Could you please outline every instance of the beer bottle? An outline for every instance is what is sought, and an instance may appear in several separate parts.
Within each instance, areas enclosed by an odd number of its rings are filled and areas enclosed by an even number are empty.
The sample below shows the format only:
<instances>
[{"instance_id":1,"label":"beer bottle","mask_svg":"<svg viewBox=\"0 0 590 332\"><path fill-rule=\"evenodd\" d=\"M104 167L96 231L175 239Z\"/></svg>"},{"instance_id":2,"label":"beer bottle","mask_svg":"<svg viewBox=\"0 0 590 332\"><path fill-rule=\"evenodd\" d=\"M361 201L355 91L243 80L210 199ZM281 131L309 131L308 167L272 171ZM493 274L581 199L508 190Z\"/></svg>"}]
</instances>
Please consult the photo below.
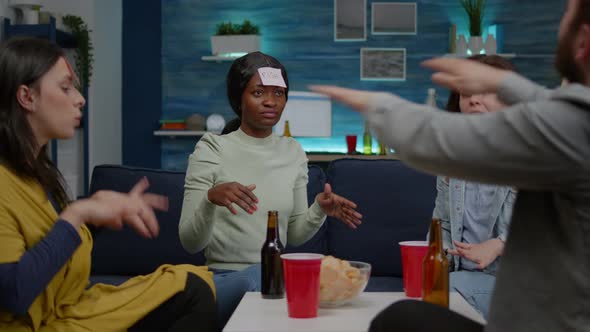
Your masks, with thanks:
<instances>
[{"instance_id":1,"label":"beer bottle","mask_svg":"<svg viewBox=\"0 0 590 332\"><path fill-rule=\"evenodd\" d=\"M289 122L287 119L284 124L284 129L283 136L286 137L290 137L292 136L290 132Z\"/></svg>"},{"instance_id":2,"label":"beer bottle","mask_svg":"<svg viewBox=\"0 0 590 332\"><path fill-rule=\"evenodd\" d=\"M371 155L372 153L372 138L368 122L365 122L365 127L363 137L363 154L367 155Z\"/></svg>"},{"instance_id":3,"label":"beer bottle","mask_svg":"<svg viewBox=\"0 0 590 332\"><path fill-rule=\"evenodd\" d=\"M384 143L380 142L379 143L379 150L378 155L381 155L382 156L387 154L387 148Z\"/></svg>"},{"instance_id":4,"label":"beer bottle","mask_svg":"<svg viewBox=\"0 0 590 332\"><path fill-rule=\"evenodd\" d=\"M283 298L284 294L283 274L281 258L280 257L284 250L284 248L279 237L279 232L278 211L268 211L267 236L261 251L261 289L262 297L268 299L274 299Z\"/></svg>"},{"instance_id":5,"label":"beer bottle","mask_svg":"<svg viewBox=\"0 0 590 332\"><path fill-rule=\"evenodd\" d=\"M444 252L442 243L441 224L440 219L433 218L429 230L429 243L428 250L423 262L422 291L422 297L424 301L442 306L448 308L449 304L449 262Z\"/></svg>"}]
</instances>

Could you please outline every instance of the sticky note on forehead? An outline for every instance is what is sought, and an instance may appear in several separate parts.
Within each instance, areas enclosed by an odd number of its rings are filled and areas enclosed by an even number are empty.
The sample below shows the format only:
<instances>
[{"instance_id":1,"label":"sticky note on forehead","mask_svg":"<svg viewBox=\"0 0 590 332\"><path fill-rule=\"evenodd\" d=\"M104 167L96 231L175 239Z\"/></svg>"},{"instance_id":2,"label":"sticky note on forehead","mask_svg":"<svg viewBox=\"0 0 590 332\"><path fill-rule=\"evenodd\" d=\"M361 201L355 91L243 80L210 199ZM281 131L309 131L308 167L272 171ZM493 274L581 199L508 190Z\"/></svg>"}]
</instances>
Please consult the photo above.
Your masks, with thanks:
<instances>
[{"instance_id":1,"label":"sticky note on forehead","mask_svg":"<svg viewBox=\"0 0 590 332\"><path fill-rule=\"evenodd\" d=\"M262 67L258 69L259 75L264 86L277 86L287 88L286 84L283 77L280 69L268 67Z\"/></svg>"}]
</instances>

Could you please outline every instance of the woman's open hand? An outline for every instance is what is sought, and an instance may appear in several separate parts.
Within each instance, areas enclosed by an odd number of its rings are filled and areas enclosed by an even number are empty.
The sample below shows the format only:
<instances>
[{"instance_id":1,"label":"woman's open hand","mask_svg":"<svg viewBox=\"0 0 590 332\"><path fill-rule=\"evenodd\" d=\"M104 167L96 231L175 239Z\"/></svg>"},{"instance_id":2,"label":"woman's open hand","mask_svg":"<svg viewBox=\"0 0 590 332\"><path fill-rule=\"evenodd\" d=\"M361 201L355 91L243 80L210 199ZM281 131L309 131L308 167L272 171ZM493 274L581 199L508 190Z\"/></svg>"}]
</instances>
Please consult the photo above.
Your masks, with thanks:
<instances>
[{"instance_id":1,"label":"woman's open hand","mask_svg":"<svg viewBox=\"0 0 590 332\"><path fill-rule=\"evenodd\" d=\"M339 219L350 227L356 229L361 223L362 215L356 211L357 205L353 202L332 192L330 184L325 184L324 192L320 193L316 196L316 200L325 214Z\"/></svg>"},{"instance_id":2,"label":"woman's open hand","mask_svg":"<svg viewBox=\"0 0 590 332\"><path fill-rule=\"evenodd\" d=\"M454 241L455 249L449 249L448 253L452 255L456 255L469 260L477 264L478 269L483 269L490 265L497 257L501 255L504 247L504 243L500 239L494 238L478 244L472 244Z\"/></svg>"},{"instance_id":3,"label":"woman's open hand","mask_svg":"<svg viewBox=\"0 0 590 332\"><path fill-rule=\"evenodd\" d=\"M257 187L253 184L245 186L237 182L230 182L228 183L224 183L217 185L210 189L209 189L207 198L212 203L219 206L225 206L232 214L236 215L237 211L233 205L235 203L245 211L250 214L257 210L258 199L252 191Z\"/></svg>"},{"instance_id":4,"label":"woman's open hand","mask_svg":"<svg viewBox=\"0 0 590 332\"><path fill-rule=\"evenodd\" d=\"M145 192L149 186L148 180L144 177L135 185L129 193L121 193L113 191L98 191L89 198L80 200L73 203L69 206L61 213L60 218L69 222L77 228L82 224L88 223L100 227L106 227L114 229L121 229L125 223L141 235L148 238L152 238L157 236L159 232L159 225L154 210L159 210L166 211L168 208L168 201L167 197Z\"/></svg>"}]
</instances>

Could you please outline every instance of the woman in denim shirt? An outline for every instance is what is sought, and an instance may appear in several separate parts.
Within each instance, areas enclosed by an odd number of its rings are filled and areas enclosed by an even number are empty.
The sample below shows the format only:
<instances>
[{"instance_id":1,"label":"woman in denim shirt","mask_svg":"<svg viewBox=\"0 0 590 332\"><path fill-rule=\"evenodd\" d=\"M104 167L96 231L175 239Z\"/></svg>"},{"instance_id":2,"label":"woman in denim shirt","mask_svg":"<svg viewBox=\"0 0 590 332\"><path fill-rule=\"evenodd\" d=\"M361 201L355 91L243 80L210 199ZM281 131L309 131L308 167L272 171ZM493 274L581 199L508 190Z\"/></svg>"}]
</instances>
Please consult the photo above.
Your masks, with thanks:
<instances>
[{"instance_id":1,"label":"woman in denim shirt","mask_svg":"<svg viewBox=\"0 0 590 332\"><path fill-rule=\"evenodd\" d=\"M437 181L437 194L433 216L442 220L443 246L448 256L451 268L450 279L450 290L458 292L473 306L487 318L488 311L495 280L495 275L506 238L516 192L511 188L478 183L438 176ZM494 94L475 95L469 96L452 91L447 102L447 111L476 114L497 111L505 107ZM502 69L515 71L514 66L508 61L496 55L477 55L469 58Z\"/></svg>"}]
</instances>

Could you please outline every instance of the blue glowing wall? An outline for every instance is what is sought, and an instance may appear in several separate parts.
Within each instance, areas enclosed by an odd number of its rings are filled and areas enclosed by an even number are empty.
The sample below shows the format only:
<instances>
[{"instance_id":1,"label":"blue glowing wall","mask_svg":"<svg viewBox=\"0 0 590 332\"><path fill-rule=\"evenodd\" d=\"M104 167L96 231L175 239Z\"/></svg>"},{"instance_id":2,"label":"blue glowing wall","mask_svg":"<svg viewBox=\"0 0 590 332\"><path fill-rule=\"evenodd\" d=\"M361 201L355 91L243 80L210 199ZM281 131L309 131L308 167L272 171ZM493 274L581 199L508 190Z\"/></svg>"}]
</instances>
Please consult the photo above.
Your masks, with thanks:
<instances>
[{"instance_id":1,"label":"blue glowing wall","mask_svg":"<svg viewBox=\"0 0 590 332\"><path fill-rule=\"evenodd\" d=\"M453 23L457 24L459 33L467 33L467 21L458 0L418 0L418 35L371 35L371 0L367 0L367 40L362 42L335 42L333 34L333 0L285 0L244 1L238 0L162 0L162 119L185 118L194 112L206 116L212 113L220 113L229 121L234 116L226 100L225 77L231 62L210 62L201 60L201 56L211 55L209 39L218 23L225 21L240 22L247 19L260 26L262 37L262 51L277 57L287 67L292 90L305 90L308 84L332 84L361 89L391 91L416 102L424 102L428 88L433 86L429 79L431 73L418 65L422 60L448 53L448 27ZM546 0L487 0L486 26L496 23L502 24L504 31L504 52L517 54L518 58L512 59L523 74L550 87L557 85L559 80L553 69L553 53L556 46L557 30L564 1ZM359 80L359 51L360 47L382 47L407 48L407 79L402 82L373 82ZM345 134L358 134L360 150L363 127L361 116L334 103L333 112L333 136L329 138L298 138L306 151L346 151ZM187 158L194 148L197 139L178 138L174 139L162 138L162 168L185 170ZM442 89L438 89L439 105L444 106L448 93Z\"/></svg>"}]
</instances>

